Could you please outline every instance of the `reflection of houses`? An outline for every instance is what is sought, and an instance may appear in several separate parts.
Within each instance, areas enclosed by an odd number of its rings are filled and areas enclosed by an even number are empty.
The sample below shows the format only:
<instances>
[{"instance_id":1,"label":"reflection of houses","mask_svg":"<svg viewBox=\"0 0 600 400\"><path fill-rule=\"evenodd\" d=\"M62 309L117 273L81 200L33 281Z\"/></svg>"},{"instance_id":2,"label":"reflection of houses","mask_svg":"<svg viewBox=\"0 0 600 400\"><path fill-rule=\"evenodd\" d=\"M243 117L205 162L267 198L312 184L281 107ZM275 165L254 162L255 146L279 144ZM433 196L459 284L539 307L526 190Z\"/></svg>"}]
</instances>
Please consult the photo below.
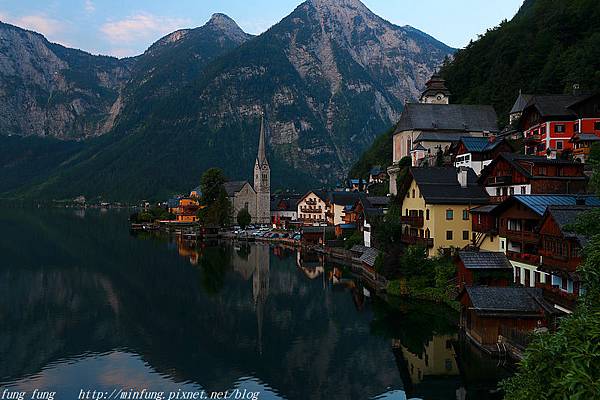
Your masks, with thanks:
<instances>
[{"instance_id":1,"label":"reflection of houses","mask_svg":"<svg viewBox=\"0 0 600 400\"><path fill-rule=\"evenodd\" d=\"M401 221L403 225L402 241L408 245L420 245L427 247L429 256L436 254L435 249L463 248L469 244L472 229L469 212L472 207L488 203L488 196L484 189L476 184L477 177L471 169L462 168L458 171L453 167L429 167L427 168L410 168L408 176L399 192L399 196L402 200L402 212Z\"/></svg>"},{"instance_id":2,"label":"reflection of houses","mask_svg":"<svg viewBox=\"0 0 600 400\"><path fill-rule=\"evenodd\" d=\"M491 197L491 202L499 203L505 200L508 196L517 194L521 195L528 194L570 194L585 193L587 182L587 178L584 173L584 168L583 164L562 160L552 160L545 157L523 155L508 153L502 153L483 170L479 179L479 183L484 186Z\"/></svg>"},{"instance_id":3,"label":"reflection of houses","mask_svg":"<svg viewBox=\"0 0 600 400\"><path fill-rule=\"evenodd\" d=\"M176 240L177 244L178 254L182 257L188 258L190 263L193 265L198 265L199 260L202 254L198 250L198 242L194 240L189 240L184 238L183 236L179 235Z\"/></svg>"},{"instance_id":4,"label":"reflection of houses","mask_svg":"<svg viewBox=\"0 0 600 400\"><path fill-rule=\"evenodd\" d=\"M494 353L506 351L504 346L498 346L499 342L521 350L527 345L529 336L534 330L544 328L553 328L555 317L561 313L543 298L542 289L521 287L495 287L475 286L473 287L465 287L458 297L461 304L461 315L460 324L469 339L486 351Z\"/></svg>"},{"instance_id":5,"label":"reflection of houses","mask_svg":"<svg viewBox=\"0 0 600 400\"><path fill-rule=\"evenodd\" d=\"M298 251L297 254L297 260L296 260L298 268L303 272L306 277L312 280L317 278L324 273L324 257L318 253L312 252L308 252Z\"/></svg>"},{"instance_id":6,"label":"reflection of houses","mask_svg":"<svg viewBox=\"0 0 600 400\"><path fill-rule=\"evenodd\" d=\"M400 356L398 362L405 390L410 397L431 398L451 398L460 381L459 376L460 372L456 361L456 357L453 347L453 343L456 339L456 335L437 335L427 342L421 354L416 354L412 352L398 340L394 340L392 344L396 357ZM455 383L450 384L449 379Z\"/></svg>"}]
</instances>

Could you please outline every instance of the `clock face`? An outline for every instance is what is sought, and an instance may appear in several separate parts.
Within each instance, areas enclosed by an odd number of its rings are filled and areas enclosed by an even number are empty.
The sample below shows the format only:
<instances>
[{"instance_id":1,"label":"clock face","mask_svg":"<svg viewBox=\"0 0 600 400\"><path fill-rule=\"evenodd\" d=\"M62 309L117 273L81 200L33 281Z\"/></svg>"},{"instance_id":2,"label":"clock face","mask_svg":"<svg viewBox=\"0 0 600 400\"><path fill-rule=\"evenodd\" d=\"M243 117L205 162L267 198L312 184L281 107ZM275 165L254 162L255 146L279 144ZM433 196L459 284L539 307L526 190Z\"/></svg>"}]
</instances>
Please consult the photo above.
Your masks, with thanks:
<instances>
[{"instance_id":1,"label":"clock face","mask_svg":"<svg viewBox=\"0 0 600 400\"><path fill-rule=\"evenodd\" d=\"M437 100L440 100L444 97L442 95L438 95L437 98Z\"/></svg>"}]
</instances>

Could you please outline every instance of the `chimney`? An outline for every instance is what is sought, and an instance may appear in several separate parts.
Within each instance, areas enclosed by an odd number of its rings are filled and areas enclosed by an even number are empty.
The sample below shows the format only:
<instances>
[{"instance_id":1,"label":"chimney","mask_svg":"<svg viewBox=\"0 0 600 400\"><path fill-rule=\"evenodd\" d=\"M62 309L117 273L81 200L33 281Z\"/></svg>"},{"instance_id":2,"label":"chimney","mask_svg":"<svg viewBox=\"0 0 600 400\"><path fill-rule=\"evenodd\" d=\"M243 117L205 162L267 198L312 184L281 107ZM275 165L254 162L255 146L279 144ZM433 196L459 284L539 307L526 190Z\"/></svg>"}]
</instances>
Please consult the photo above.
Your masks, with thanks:
<instances>
[{"instance_id":1,"label":"chimney","mask_svg":"<svg viewBox=\"0 0 600 400\"><path fill-rule=\"evenodd\" d=\"M460 167L458 171L458 181L461 187L462 188L466 188L468 185L468 169L464 167Z\"/></svg>"}]
</instances>

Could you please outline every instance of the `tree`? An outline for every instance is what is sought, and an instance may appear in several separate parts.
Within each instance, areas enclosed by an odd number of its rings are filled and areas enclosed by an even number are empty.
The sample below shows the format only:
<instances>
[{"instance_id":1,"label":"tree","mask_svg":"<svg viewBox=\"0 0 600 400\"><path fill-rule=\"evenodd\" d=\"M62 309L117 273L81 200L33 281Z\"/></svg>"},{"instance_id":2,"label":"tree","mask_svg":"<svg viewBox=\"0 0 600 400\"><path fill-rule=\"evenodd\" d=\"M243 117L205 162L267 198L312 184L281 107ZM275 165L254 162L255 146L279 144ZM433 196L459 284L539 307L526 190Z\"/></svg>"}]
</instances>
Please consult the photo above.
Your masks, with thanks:
<instances>
[{"instance_id":1,"label":"tree","mask_svg":"<svg viewBox=\"0 0 600 400\"><path fill-rule=\"evenodd\" d=\"M217 168L211 168L206 171L203 175L201 179L202 199L202 204L206 206L210 206L217 201L221 194L225 182L227 181L222 170Z\"/></svg>"},{"instance_id":2,"label":"tree","mask_svg":"<svg viewBox=\"0 0 600 400\"><path fill-rule=\"evenodd\" d=\"M239 226L243 229L245 229L251 222L251 216L249 212L246 208L243 208L238 212L237 217L237 222Z\"/></svg>"},{"instance_id":3,"label":"tree","mask_svg":"<svg viewBox=\"0 0 600 400\"><path fill-rule=\"evenodd\" d=\"M537 333L527 350L515 376L501 383L502 388L506 391L506 400L543 399L586 399L597 398L600 391L600 234L600 209L595 209L580 216L576 225L570 229L590 239L584 250L585 261L578 270L585 290L574 313L562 319L556 333ZM594 168L592 187L600 193L600 152L597 147L589 159Z\"/></svg>"},{"instance_id":4,"label":"tree","mask_svg":"<svg viewBox=\"0 0 600 400\"><path fill-rule=\"evenodd\" d=\"M200 223L213 225L226 226L230 224L231 216L231 205L226 191L224 187L226 179L222 171L216 168L211 168L204 173L201 180L202 195L201 204L203 207L199 210L197 215Z\"/></svg>"}]
</instances>

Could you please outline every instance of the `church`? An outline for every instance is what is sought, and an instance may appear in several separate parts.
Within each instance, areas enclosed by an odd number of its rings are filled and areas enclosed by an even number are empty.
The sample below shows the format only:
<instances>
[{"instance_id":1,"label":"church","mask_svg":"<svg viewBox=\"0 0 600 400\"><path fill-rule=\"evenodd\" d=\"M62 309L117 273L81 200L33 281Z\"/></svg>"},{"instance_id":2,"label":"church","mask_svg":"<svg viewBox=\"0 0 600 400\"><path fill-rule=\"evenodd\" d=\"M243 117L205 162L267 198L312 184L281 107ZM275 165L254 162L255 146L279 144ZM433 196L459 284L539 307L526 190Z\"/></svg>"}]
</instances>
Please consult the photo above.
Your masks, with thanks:
<instances>
[{"instance_id":1,"label":"church","mask_svg":"<svg viewBox=\"0 0 600 400\"><path fill-rule=\"evenodd\" d=\"M254 183L253 187L248 181L240 181L226 182L225 189L232 205L232 212L234 224L238 213L241 209L246 208L251 215L253 224L270 224L270 167L266 155L266 145L264 117L261 121L258 152L254 167Z\"/></svg>"}]
</instances>

